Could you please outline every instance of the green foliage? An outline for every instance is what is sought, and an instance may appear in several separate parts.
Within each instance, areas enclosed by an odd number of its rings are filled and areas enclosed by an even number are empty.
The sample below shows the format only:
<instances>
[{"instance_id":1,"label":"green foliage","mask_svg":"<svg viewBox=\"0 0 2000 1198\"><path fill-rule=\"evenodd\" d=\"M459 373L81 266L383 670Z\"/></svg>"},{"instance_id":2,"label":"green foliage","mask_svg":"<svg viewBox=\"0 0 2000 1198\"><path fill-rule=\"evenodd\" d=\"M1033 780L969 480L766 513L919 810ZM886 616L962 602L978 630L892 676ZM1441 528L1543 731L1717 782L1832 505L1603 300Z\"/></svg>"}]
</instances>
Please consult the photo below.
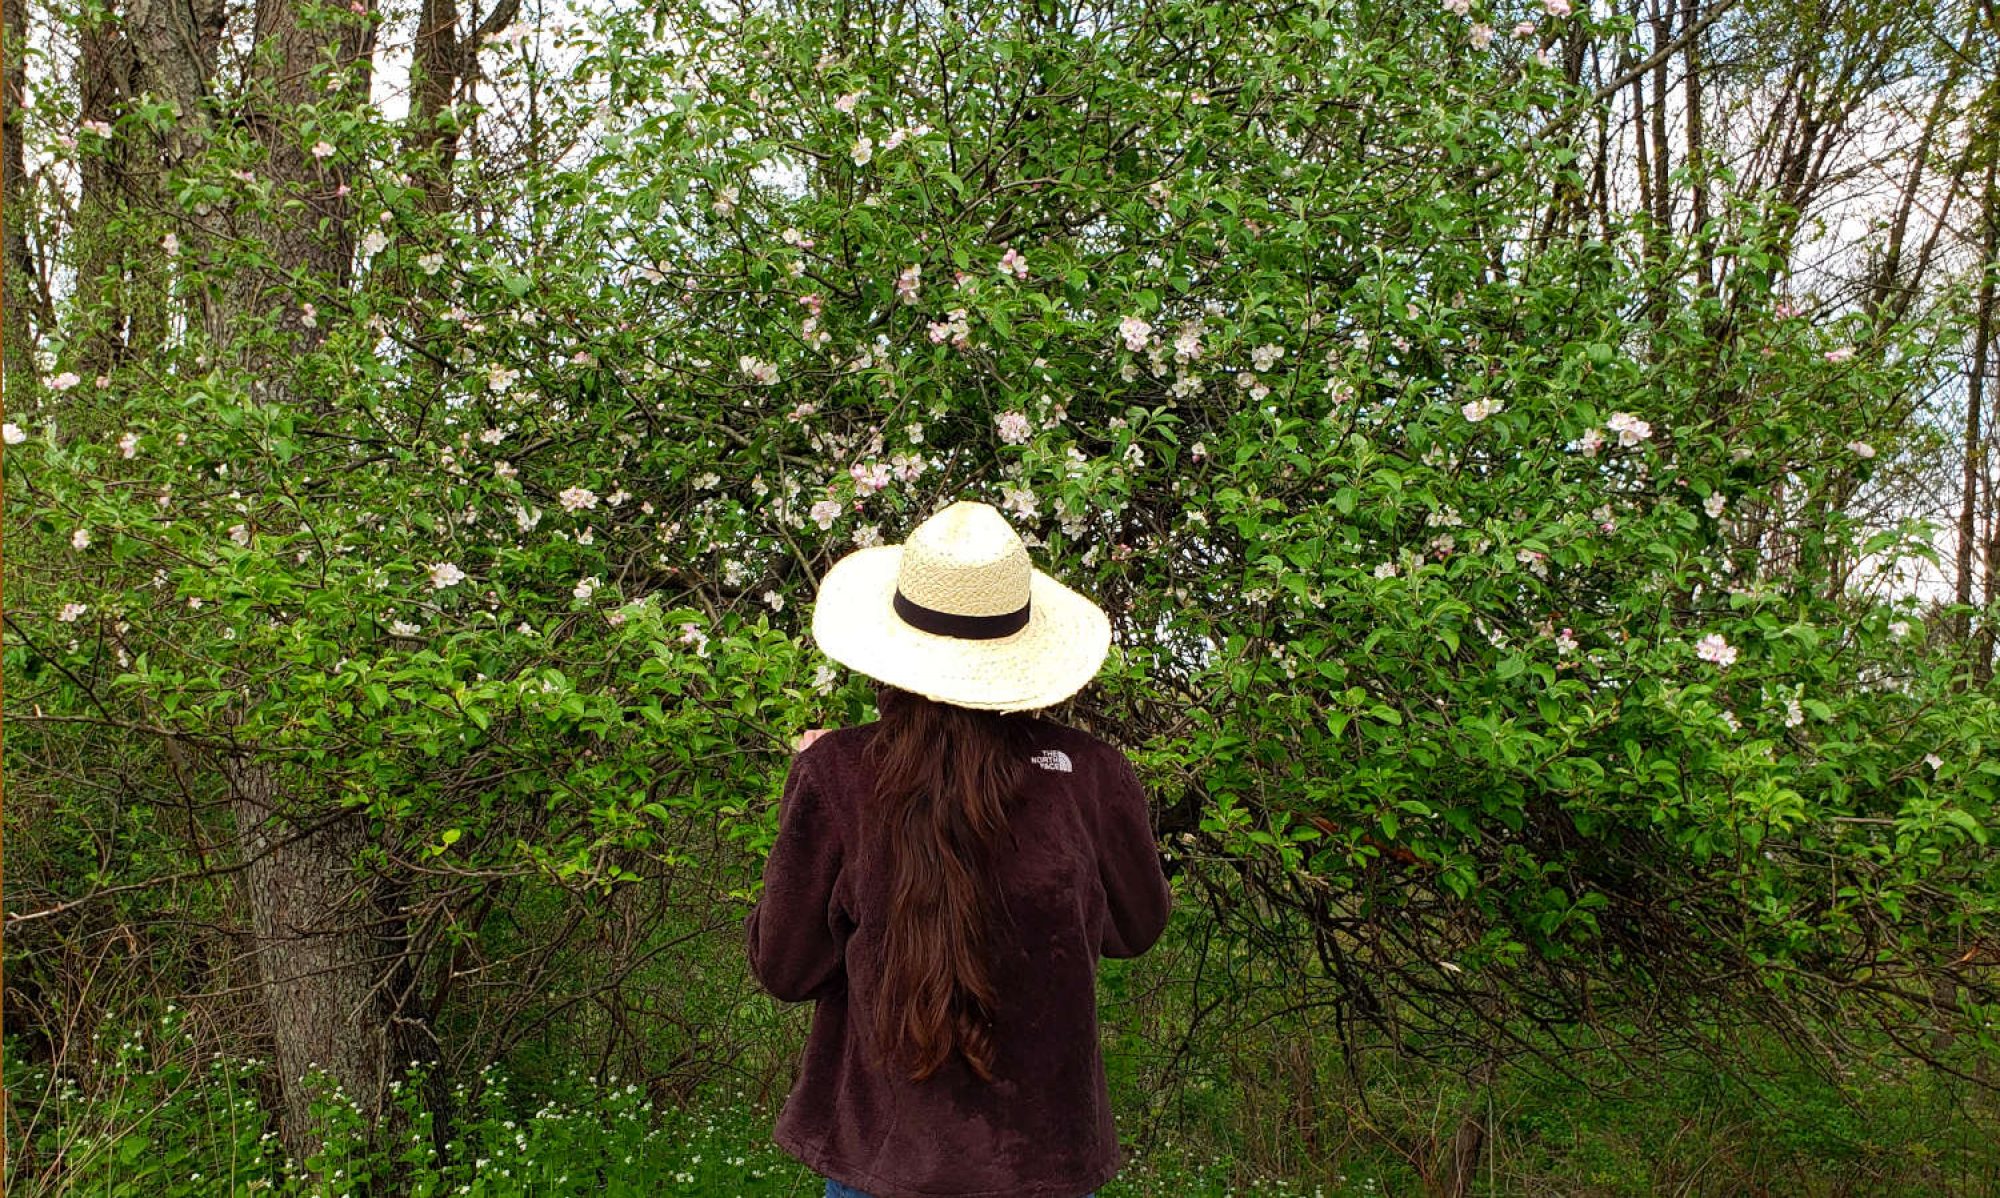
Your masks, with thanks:
<instances>
[{"instance_id":1,"label":"green foliage","mask_svg":"<svg viewBox=\"0 0 2000 1198\"><path fill-rule=\"evenodd\" d=\"M1840 1087L1789 1067L1783 1053L1740 1043L1749 1052L1735 1078L1716 1073L1697 1058L1660 1059L1645 1082L1615 1070L1569 1083L1542 1075L1503 1076L1488 1096L1413 1062L1372 1068L1363 1089L1336 1082L1321 1117L1341 1128L1342 1148L1332 1159L1308 1142L1289 1146L1285 1172L1253 1168L1243 1154L1281 1131L1271 1120L1252 1120L1234 1134L1220 1129L1254 1109L1282 1109L1257 1088L1292 1083L1256 1070L1200 1089L1183 1108L1202 1132L1193 1143L1176 1134L1126 1146L1128 1168L1099 1191L1105 1198L1260 1193L1340 1198L1416 1192L1465 1105L1491 1119L1493 1170L1476 1178L1473 1193L1554 1192L1639 1196L1697 1183L1717 1192L1841 1193L1856 1183L1882 1194L1975 1193L1994 1168L1995 1143L1982 1129L1979 1100L1938 1074L1906 1075L1891 1057L1869 1057ZM7 1125L14 1192L25 1197L263 1193L334 1198L379 1182L397 1194L503 1196L584 1192L614 1194L817 1195L823 1182L768 1139L775 1110L738 1090L708 1089L683 1104L654 1101L634 1082L569 1072L530 1092L493 1068L452 1088L445 1131L421 1097L422 1070L396 1092L399 1143L374 1143L356 1110L330 1097L315 1108L331 1132L310 1172L282 1158L254 1095L266 1068L253 1061L217 1061L191 1068L178 1020L171 1015L113 1047L115 1088L90 1096L7 1053L9 1089L22 1116ZM1113 1086L1122 1104L1140 1098L1122 1079Z\"/></svg>"},{"instance_id":2,"label":"green foliage","mask_svg":"<svg viewBox=\"0 0 2000 1198\"><path fill-rule=\"evenodd\" d=\"M1567 146L1528 135L1576 95L1522 43L1473 55L1447 15L1389 5L1116 5L1074 27L1033 12L904 16L856 41L840 22L664 1L576 26L560 75L508 42L482 48L495 79L539 89L533 145L566 153L469 161L444 212L405 160L405 129L335 96L285 115L356 171L353 278L308 277L220 330L192 321L158 354L48 393L7 455L9 719L30 707L49 760L136 735L200 758L241 750L293 767L295 816L364 811L373 867L434 918L414 931L419 956L509 935L493 894L589 904L695 861L676 832L712 828L711 850L765 848L788 743L804 727L865 717L865 688L830 671L805 640L815 580L832 560L964 496L1006 505L1048 568L1113 611L1117 650L1085 712L1135 746L1221 919L1268 915L1283 943L1316 945L1348 1003L1382 1022L1413 1004L1443 1043L1478 1033L1497 1009L1562 1028L1637 1011L1692 1014L1713 1001L1770 1024L1908 1016L1996 917L2000 712L1933 640L1950 614L1868 597L1855 573L1929 550L1921 526L1865 527L1845 506L1879 472L1930 447L1891 416L1937 377L1955 326L1943 305L1886 325L1856 313L1806 316L1761 239L1791 215L1759 200L1718 297L1639 257L1632 228L1560 238L1537 233L1551 194L1585 186ZM132 234L147 252L174 235L178 295L203 295L265 262L266 248L215 235L206 215L299 219L246 140L225 128L170 180L177 205ZM109 822L100 866L36 880L52 901L171 873L126 852L150 831ZM1992 1052L1990 975L1958 974L1947 1017ZM54 827L95 827L116 800L78 791ZM214 772L179 783L214 802ZM190 827L227 823L189 800Z\"/></svg>"},{"instance_id":3,"label":"green foliage","mask_svg":"<svg viewBox=\"0 0 2000 1198\"><path fill-rule=\"evenodd\" d=\"M424 1072L416 1069L396 1090L394 1121L406 1130L398 1143L380 1144L355 1106L330 1095L314 1106L328 1131L325 1149L312 1161L287 1161L266 1126L253 1092L262 1068L256 1062L215 1061L206 1069L189 1069L171 1044L154 1046L150 1032L123 1041L115 1051L120 1083L112 1092L86 1099L71 1081L50 1077L8 1053L10 1091L42 1096L30 1119L9 1123L9 1155L17 1176L9 1191L36 1198L257 1193L325 1198L387 1191L416 1198L569 1194L814 1195L824 1182L768 1138L775 1111L738 1091L697 1094L687 1105L654 1102L636 1083L569 1072L542 1094L518 1095L503 1072L489 1068L451 1091L452 1122L444 1135L422 1095ZM1129 1151L1130 1166L1102 1195L1224 1194L1235 1172L1224 1164L1194 1162L1186 1152ZM178 1023L169 1016L157 1035L176 1037ZM1287 1183L1273 1182L1272 1194L1303 1193Z\"/></svg>"}]
</instances>

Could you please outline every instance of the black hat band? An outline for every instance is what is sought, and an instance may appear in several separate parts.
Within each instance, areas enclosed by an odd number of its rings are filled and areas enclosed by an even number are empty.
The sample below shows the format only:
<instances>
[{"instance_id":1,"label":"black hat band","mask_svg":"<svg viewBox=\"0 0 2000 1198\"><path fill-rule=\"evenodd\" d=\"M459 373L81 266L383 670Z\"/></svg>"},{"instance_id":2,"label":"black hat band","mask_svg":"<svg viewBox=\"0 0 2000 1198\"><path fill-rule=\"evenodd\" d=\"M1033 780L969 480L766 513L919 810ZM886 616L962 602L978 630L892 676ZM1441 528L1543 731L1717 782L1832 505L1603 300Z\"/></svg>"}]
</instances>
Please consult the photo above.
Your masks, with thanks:
<instances>
[{"instance_id":1,"label":"black hat band","mask_svg":"<svg viewBox=\"0 0 2000 1198\"><path fill-rule=\"evenodd\" d=\"M1029 622L1031 604L1025 603L1015 611L993 615L967 615L943 611L921 605L911 600L898 588L894 595L893 606L898 616L908 625L929 633L963 639L981 640L1002 638L1017 632Z\"/></svg>"}]
</instances>

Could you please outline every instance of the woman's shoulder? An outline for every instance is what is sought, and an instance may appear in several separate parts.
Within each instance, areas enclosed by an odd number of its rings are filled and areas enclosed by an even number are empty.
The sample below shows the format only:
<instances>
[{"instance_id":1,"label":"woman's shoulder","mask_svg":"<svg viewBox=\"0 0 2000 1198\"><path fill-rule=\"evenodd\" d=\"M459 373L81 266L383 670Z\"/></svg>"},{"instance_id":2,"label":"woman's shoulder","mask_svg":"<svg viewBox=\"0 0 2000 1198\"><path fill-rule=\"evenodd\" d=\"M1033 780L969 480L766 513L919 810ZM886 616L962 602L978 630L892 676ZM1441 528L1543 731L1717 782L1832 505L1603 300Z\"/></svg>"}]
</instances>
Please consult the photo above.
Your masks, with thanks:
<instances>
[{"instance_id":1,"label":"woman's shoulder","mask_svg":"<svg viewBox=\"0 0 2000 1198\"><path fill-rule=\"evenodd\" d=\"M817 769L835 769L854 763L873 734L877 722L831 728L814 739L812 743L798 753L801 763Z\"/></svg>"},{"instance_id":2,"label":"woman's shoulder","mask_svg":"<svg viewBox=\"0 0 2000 1198\"><path fill-rule=\"evenodd\" d=\"M1087 730L1038 715L1029 718L1029 726L1039 747L1059 749L1074 757L1079 756L1098 762L1124 758L1124 751L1111 742Z\"/></svg>"}]
</instances>

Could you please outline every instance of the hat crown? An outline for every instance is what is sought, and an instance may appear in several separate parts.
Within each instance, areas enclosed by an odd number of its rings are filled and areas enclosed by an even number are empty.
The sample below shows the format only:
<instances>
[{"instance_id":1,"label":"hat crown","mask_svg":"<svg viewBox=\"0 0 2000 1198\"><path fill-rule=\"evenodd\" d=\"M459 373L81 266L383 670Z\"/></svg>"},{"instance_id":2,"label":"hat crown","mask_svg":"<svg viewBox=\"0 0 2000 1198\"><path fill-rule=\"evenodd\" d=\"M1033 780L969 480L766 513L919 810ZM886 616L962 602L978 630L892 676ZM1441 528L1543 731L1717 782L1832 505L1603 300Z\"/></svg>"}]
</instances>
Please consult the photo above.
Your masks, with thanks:
<instances>
[{"instance_id":1,"label":"hat crown","mask_svg":"<svg viewBox=\"0 0 2000 1198\"><path fill-rule=\"evenodd\" d=\"M958 500L915 527L904 543L898 575L898 589L911 601L937 611L966 616L992 616L1016 612L1029 602L1033 569L1025 544L999 511L987 503Z\"/></svg>"}]
</instances>

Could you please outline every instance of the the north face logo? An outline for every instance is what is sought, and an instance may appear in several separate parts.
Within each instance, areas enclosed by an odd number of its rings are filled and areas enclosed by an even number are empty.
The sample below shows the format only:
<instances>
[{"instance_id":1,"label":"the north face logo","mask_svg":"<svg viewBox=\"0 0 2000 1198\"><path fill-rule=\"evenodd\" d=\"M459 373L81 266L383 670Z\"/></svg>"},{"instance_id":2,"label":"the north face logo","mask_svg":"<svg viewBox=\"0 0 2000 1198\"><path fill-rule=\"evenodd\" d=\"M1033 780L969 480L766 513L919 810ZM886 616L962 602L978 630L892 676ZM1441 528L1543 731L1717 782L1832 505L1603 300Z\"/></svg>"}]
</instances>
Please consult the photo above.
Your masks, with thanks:
<instances>
[{"instance_id":1,"label":"the north face logo","mask_svg":"<svg viewBox=\"0 0 2000 1198\"><path fill-rule=\"evenodd\" d=\"M1072 761L1064 751L1047 748L1031 758L1032 763L1044 769L1062 772L1072 772Z\"/></svg>"}]
</instances>

